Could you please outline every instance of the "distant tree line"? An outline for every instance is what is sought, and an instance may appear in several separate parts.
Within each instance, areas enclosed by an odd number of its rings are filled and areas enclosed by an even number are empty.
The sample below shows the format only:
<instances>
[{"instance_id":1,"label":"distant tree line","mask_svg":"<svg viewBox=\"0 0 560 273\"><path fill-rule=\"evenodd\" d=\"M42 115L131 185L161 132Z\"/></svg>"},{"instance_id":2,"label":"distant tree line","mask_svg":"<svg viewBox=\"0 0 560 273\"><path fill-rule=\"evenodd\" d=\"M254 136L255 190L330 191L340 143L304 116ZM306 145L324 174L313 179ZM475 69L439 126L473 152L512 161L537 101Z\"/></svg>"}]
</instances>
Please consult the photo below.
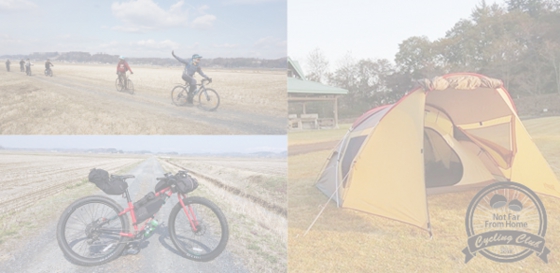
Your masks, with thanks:
<instances>
[{"instance_id":1,"label":"distant tree line","mask_svg":"<svg viewBox=\"0 0 560 273\"><path fill-rule=\"evenodd\" d=\"M354 60L350 55L346 56L333 72L328 72L329 63L319 48L313 51L307 57L308 79L348 89L350 93L341 99L341 114L348 116L354 116L376 106L395 102L416 85L417 80L457 72L471 72L478 73L502 80L506 88L513 97L534 96L553 93L560 95L560 0L508 0L502 5L497 4L487 5L484 0L474 8L469 19L461 19L446 33L445 37L432 41L425 37L410 37L401 43L393 63L386 59L370 59Z\"/></svg>"},{"instance_id":2,"label":"distant tree line","mask_svg":"<svg viewBox=\"0 0 560 273\"><path fill-rule=\"evenodd\" d=\"M111 55L103 53L99 53L91 54L87 52L66 52L62 53L54 52L43 52L41 53L34 53L27 55L20 55L2 56L2 58L19 59L24 59L28 58L37 61L42 61L48 59L55 60L61 62L88 63L117 64L119 55ZM245 58L203 58L201 63L204 67L223 68L244 68L267 69L286 69L287 65L287 58L271 59ZM130 64L141 65L178 66L183 66L173 58L126 58Z\"/></svg>"}]
</instances>

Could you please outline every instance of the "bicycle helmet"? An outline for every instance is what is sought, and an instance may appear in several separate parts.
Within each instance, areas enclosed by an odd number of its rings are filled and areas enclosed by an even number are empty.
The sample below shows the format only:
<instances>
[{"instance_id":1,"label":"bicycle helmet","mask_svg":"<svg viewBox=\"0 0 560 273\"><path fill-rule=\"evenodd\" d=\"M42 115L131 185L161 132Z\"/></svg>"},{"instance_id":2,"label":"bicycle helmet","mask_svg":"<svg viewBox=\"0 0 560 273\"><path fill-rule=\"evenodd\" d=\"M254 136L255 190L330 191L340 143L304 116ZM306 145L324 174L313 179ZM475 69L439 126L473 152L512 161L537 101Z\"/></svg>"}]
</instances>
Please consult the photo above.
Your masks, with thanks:
<instances>
[{"instance_id":1,"label":"bicycle helmet","mask_svg":"<svg viewBox=\"0 0 560 273\"><path fill-rule=\"evenodd\" d=\"M198 54L194 54L192 57L192 59L200 59L203 57Z\"/></svg>"},{"instance_id":2,"label":"bicycle helmet","mask_svg":"<svg viewBox=\"0 0 560 273\"><path fill-rule=\"evenodd\" d=\"M123 56L119 56L120 61L121 60L124 60L126 58Z\"/></svg>"}]
</instances>

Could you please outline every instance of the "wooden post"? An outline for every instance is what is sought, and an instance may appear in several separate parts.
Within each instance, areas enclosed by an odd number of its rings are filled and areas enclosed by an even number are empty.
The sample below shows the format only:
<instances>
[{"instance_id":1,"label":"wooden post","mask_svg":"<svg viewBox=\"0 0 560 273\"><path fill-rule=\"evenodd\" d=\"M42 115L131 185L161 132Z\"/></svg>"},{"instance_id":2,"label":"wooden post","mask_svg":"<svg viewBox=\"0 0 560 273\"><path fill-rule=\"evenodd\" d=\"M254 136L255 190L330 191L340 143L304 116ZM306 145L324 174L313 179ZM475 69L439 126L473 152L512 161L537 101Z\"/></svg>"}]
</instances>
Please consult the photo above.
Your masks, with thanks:
<instances>
[{"instance_id":1,"label":"wooden post","mask_svg":"<svg viewBox=\"0 0 560 273\"><path fill-rule=\"evenodd\" d=\"M335 122L334 127L338 129L339 128L338 125L338 104L337 102L338 96L335 95L334 102L334 118Z\"/></svg>"}]
</instances>

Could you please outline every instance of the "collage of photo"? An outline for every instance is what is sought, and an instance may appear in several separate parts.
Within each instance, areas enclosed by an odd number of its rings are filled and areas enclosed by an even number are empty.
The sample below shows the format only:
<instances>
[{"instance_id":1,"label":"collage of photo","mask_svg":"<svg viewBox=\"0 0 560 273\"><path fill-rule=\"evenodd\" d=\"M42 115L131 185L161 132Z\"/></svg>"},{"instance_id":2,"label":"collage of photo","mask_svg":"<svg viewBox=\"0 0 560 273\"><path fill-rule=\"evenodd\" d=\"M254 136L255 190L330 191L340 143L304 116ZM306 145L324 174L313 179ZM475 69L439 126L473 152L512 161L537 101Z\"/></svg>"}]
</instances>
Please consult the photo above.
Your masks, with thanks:
<instances>
[{"instance_id":1,"label":"collage of photo","mask_svg":"<svg viewBox=\"0 0 560 273\"><path fill-rule=\"evenodd\" d=\"M205 272L250 273L275 272L557 272L560 265L560 41L560 2L547 0L471 0L451 4L445 0L387 2L294 0L129 0L72 1L0 0L0 59L5 65L0 77L0 272Z\"/></svg>"}]
</instances>

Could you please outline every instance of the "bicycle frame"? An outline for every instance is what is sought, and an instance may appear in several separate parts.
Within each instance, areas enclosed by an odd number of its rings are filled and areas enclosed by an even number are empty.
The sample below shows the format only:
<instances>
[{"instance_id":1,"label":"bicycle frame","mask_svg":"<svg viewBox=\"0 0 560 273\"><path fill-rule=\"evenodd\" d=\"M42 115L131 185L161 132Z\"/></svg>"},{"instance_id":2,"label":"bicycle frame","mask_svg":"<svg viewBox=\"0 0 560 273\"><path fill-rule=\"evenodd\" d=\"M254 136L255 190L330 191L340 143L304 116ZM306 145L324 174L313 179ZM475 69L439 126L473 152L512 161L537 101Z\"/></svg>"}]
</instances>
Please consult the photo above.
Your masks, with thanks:
<instances>
[{"instance_id":1,"label":"bicycle frame","mask_svg":"<svg viewBox=\"0 0 560 273\"><path fill-rule=\"evenodd\" d=\"M193 96L197 95L200 92L206 89L204 84L206 80L203 79L200 84L195 84L198 86L200 86L193 92ZM186 92L188 93L188 87L191 85L187 83L183 85Z\"/></svg>"},{"instance_id":2,"label":"bicycle frame","mask_svg":"<svg viewBox=\"0 0 560 273\"><path fill-rule=\"evenodd\" d=\"M151 217L143 221L144 225L140 228L138 228L139 224L136 220L136 216L134 210L135 208L129 193L127 188L124 194L126 197L129 206L118 214L119 217L125 214L129 213L133 224L134 229L134 233L129 233L119 232L119 235L122 237L134 238L138 236L142 230L144 230L146 226L154 217ZM199 225L199 223L193 210L191 206L185 206L182 198L185 198L185 194L177 193L177 196L182 207L189 221L194 232L196 232ZM173 193L170 186L154 194L158 197L163 194L167 195L167 197L171 197Z\"/></svg>"}]
</instances>

